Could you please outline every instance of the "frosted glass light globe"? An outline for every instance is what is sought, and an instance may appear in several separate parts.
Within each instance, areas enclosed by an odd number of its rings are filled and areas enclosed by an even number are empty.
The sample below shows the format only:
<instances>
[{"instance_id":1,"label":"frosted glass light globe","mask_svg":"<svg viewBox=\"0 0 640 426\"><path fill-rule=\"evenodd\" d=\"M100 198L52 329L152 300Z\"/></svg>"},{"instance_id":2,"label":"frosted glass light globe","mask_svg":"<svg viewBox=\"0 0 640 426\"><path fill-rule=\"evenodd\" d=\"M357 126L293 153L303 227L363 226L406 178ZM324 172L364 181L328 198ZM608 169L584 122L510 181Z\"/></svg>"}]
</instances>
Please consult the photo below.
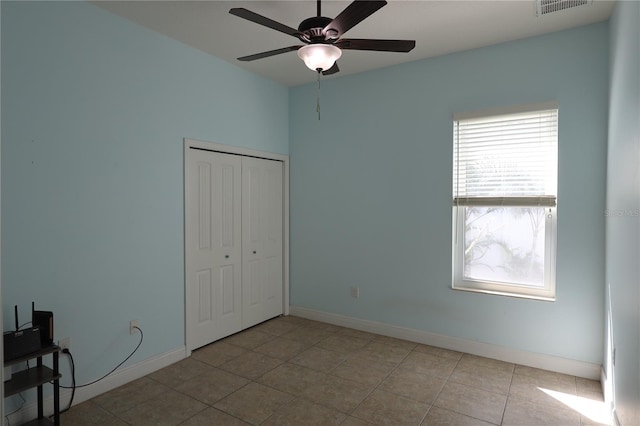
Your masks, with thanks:
<instances>
[{"instance_id":1,"label":"frosted glass light globe","mask_svg":"<svg viewBox=\"0 0 640 426\"><path fill-rule=\"evenodd\" d=\"M298 56L303 60L308 68L315 71L318 70L325 71L331 68L337 59L339 59L342 53L338 47L330 44L312 44L301 47L297 52Z\"/></svg>"}]
</instances>

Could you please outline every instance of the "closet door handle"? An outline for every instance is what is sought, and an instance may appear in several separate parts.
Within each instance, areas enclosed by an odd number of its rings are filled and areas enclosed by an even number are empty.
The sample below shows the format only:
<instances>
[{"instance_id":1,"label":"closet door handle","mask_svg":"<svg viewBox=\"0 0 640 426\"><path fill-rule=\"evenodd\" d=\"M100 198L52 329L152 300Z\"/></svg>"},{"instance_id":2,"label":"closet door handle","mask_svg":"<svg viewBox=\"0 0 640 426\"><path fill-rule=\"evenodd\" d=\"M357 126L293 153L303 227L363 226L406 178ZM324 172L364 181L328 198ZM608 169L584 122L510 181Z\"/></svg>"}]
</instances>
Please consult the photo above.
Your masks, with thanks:
<instances>
[{"instance_id":1,"label":"closet door handle","mask_svg":"<svg viewBox=\"0 0 640 426\"><path fill-rule=\"evenodd\" d=\"M254 254L258 253L254 250L253 253Z\"/></svg>"},{"instance_id":2,"label":"closet door handle","mask_svg":"<svg viewBox=\"0 0 640 426\"><path fill-rule=\"evenodd\" d=\"M226 256L225 254L225 258L228 259L229 257L228 253Z\"/></svg>"}]
</instances>

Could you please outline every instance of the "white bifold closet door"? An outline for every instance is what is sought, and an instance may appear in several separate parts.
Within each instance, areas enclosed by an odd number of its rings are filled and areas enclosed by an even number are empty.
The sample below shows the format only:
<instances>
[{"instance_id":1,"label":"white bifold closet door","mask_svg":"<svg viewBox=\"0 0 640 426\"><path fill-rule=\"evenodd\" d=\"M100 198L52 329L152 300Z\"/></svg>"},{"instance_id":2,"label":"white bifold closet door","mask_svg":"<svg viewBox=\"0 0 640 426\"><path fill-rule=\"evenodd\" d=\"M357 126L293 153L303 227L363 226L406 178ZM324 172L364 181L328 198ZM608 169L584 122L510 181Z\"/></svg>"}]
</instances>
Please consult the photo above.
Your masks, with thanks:
<instances>
[{"instance_id":1,"label":"white bifold closet door","mask_svg":"<svg viewBox=\"0 0 640 426\"><path fill-rule=\"evenodd\" d=\"M283 165L281 161L262 159L189 148L187 155L185 206L186 231L185 240L187 349L192 350L237 332L283 313Z\"/></svg>"},{"instance_id":2,"label":"white bifold closet door","mask_svg":"<svg viewBox=\"0 0 640 426\"><path fill-rule=\"evenodd\" d=\"M242 305L243 328L251 326L283 313L283 219L282 215L283 203L283 162L277 161L243 157L242 162Z\"/></svg>"}]
</instances>

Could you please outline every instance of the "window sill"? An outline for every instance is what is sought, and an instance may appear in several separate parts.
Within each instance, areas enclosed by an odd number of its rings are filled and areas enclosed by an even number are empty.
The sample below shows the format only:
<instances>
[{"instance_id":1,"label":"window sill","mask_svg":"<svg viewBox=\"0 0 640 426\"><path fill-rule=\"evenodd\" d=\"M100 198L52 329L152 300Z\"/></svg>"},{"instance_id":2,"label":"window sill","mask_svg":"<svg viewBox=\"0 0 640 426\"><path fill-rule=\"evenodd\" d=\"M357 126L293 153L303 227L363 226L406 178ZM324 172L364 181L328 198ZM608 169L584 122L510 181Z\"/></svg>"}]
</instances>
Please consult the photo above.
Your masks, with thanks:
<instances>
[{"instance_id":1,"label":"window sill","mask_svg":"<svg viewBox=\"0 0 640 426\"><path fill-rule=\"evenodd\" d=\"M504 291L493 290L476 288L472 287L467 287L459 285L456 285L451 287L452 290L458 291L462 291L495 295L500 296L519 298L535 300L551 302L555 302L556 298L554 297L526 294Z\"/></svg>"}]
</instances>

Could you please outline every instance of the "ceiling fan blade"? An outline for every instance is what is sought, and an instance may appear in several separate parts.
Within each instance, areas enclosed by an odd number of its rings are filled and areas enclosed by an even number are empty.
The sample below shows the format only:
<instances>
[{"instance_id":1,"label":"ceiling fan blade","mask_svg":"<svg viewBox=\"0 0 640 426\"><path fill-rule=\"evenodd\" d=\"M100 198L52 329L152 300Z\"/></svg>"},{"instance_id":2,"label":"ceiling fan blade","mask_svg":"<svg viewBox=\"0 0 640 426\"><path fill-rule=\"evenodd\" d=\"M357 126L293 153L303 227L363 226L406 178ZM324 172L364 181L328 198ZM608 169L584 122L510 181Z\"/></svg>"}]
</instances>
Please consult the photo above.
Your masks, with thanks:
<instances>
[{"instance_id":1,"label":"ceiling fan blade","mask_svg":"<svg viewBox=\"0 0 640 426\"><path fill-rule=\"evenodd\" d=\"M340 71L340 70L336 61L333 66L327 70L322 72L323 75L329 75L334 74Z\"/></svg>"},{"instance_id":2,"label":"ceiling fan blade","mask_svg":"<svg viewBox=\"0 0 640 426\"><path fill-rule=\"evenodd\" d=\"M233 8L229 10L229 13L234 15L264 26L289 35L296 37L299 33L299 31L295 29L248 10L244 8Z\"/></svg>"},{"instance_id":3,"label":"ceiling fan blade","mask_svg":"<svg viewBox=\"0 0 640 426\"><path fill-rule=\"evenodd\" d=\"M371 1L367 0L355 0L348 6L330 23L325 27L323 32L326 34L329 30L337 31L339 37L353 27L381 8L388 3L384 0Z\"/></svg>"},{"instance_id":4,"label":"ceiling fan blade","mask_svg":"<svg viewBox=\"0 0 640 426\"><path fill-rule=\"evenodd\" d=\"M399 52L410 52L415 46L415 40L394 40L372 39L340 39L334 44L341 49L380 51Z\"/></svg>"},{"instance_id":5,"label":"ceiling fan blade","mask_svg":"<svg viewBox=\"0 0 640 426\"><path fill-rule=\"evenodd\" d=\"M303 45L298 45L292 46L287 47L259 53L238 58L237 59L241 61L251 61L268 57L288 52L298 50Z\"/></svg>"}]
</instances>

